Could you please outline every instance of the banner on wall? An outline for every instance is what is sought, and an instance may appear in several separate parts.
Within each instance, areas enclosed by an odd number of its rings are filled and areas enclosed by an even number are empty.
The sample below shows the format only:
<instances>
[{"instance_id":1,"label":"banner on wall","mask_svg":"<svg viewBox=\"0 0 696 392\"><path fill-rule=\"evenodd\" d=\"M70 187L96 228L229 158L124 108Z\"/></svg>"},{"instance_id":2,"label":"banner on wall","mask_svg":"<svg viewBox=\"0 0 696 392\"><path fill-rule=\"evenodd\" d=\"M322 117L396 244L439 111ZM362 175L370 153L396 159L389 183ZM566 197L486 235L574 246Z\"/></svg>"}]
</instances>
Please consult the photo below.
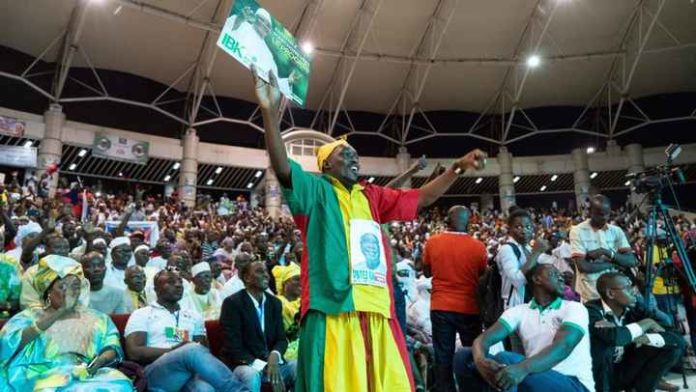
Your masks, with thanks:
<instances>
[{"instance_id":1,"label":"banner on wall","mask_svg":"<svg viewBox=\"0 0 696 392\"><path fill-rule=\"evenodd\" d=\"M143 221L129 221L124 230L124 235L129 237L132 232L137 231L143 232L145 237L144 242L154 248L159 238L159 228L157 222ZM121 221L107 221L105 228L106 232L112 233L120 225Z\"/></svg>"},{"instance_id":2,"label":"banner on wall","mask_svg":"<svg viewBox=\"0 0 696 392\"><path fill-rule=\"evenodd\" d=\"M146 164L149 158L149 142L141 141L113 135L99 133L95 135L92 150L92 155L96 157L117 160L142 164Z\"/></svg>"},{"instance_id":3,"label":"banner on wall","mask_svg":"<svg viewBox=\"0 0 696 392\"><path fill-rule=\"evenodd\" d=\"M254 66L262 79L269 81L269 74L272 73L276 76L281 93L294 102L301 106L305 106L310 74L310 58L298 45L296 40L288 30L266 10L260 6L255 0L236 0L225 23L218 39L217 45L224 51L248 68Z\"/></svg>"},{"instance_id":4,"label":"banner on wall","mask_svg":"<svg viewBox=\"0 0 696 392\"><path fill-rule=\"evenodd\" d=\"M15 118L4 116L0 116L0 134L16 137L23 137L25 132L26 126L26 122Z\"/></svg>"},{"instance_id":5,"label":"banner on wall","mask_svg":"<svg viewBox=\"0 0 696 392\"><path fill-rule=\"evenodd\" d=\"M14 146L6 145L0 145L0 165L26 168L29 167L37 167L37 148L35 147Z\"/></svg>"}]
</instances>

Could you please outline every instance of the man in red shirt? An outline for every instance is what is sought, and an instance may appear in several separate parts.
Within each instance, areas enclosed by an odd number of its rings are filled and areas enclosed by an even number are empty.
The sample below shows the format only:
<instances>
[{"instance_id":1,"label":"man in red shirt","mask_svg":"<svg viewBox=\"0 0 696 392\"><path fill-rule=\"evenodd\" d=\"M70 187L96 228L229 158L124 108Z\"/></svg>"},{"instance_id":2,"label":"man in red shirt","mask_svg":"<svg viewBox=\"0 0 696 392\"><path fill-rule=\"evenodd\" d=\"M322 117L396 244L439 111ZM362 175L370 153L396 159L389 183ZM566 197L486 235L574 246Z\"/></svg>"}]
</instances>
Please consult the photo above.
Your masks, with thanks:
<instances>
[{"instance_id":1,"label":"man in red shirt","mask_svg":"<svg viewBox=\"0 0 696 392\"><path fill-rule=\"evenodd\" d=\"M432 275L431 317L435 360L435 391L442 392L454 391L452 363L455 346L456 333L459 333L462 346L470 346L482 330L475 294L479 277L486 268L487 252L484 244L468 235L467 231L470 212L465 206L454 206L448 212L449 230L431 237L425 244L424 257L424 266L426 277Z\"/></svg>"}]
</instances>

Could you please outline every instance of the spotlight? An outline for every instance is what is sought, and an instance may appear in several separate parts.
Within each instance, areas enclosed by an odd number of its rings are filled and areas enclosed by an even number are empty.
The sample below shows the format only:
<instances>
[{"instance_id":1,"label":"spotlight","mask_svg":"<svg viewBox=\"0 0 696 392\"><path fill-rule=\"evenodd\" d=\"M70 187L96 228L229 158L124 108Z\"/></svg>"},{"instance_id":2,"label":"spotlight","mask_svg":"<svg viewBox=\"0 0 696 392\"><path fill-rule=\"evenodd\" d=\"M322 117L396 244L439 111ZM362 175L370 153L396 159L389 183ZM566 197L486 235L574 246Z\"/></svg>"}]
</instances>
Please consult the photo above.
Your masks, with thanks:
<instances>
[{"instance_id":1,"label":"spotlight","mask_svg":"<svg viewBox=\"0 0 696 392\"><path fill-rule=\"evenodd\" d=\"M87 154L87 150L85 149L81 149L78 154L79 157L83 157Z\"/></svg>"},{"instance_id":2,"label":"spotlight","mask_svg":"<svg viewBox=\"0 0 696 392\"><path fill-rule=\"evenodd\" d=\"M590 176L591 180L592 179L596 178L598 174L597 172L593 172Z\"/></svg>"},{"instance_id":3,"label":"spotlight","mask_svg":"<svg viewBox=\"0 0 696 392\"><path fill-rule=\"evenodd\" d=\"M592 147L587 147L586 152L587 154L591 154L595 152L596 151L595 147L590 146Z\"/></svg>"},{"instance_id":4,"label":"spotlight","mask_svg":"<svg viewBox=\"0 0 696 392\"><path fill-rule=\"evenodd\" d=\"M164 181L167 182L171 180L171 175L167 175L164 177Z\"/></svg>"},{"instance_id":5,"label":"spotlight","mask_svg":"<svg viewBox=\"0 0 696 392\"><path fill-rule=\"evenodd\" d=\"M529 68L534 68L539 66L541 62L541 60L539 56L537 55L532 55L527 58L527 66L531 67Z\"/></svg>"},{"instance_id":6,"label":"spotlight","mask_svg":"<svg viewBox=\"0 0 696 392\"><path fill-rule=\"evenodd\" d=\"M213 184L214 180L212 179L208 179L206 183L206 185L210 186L211 185Z\"/></svg>"},{"instance_id":7,"label":"spotlight","mask_svg":"<svg viewBox=\"0 0 696 392\"><path fill-rule=\"evenodd\" d=\"M554 174L551 178L550 180L553 182L557 180L558 176L559 175Z\"/></svg>"},{"instance_id":8,"label":"spotlight","mask_svg":"<svg viewBox=\"0 0 696 392\"><path fill-rule=\"evenodd\" d=\"M249 182L247 185L247 189L249 189L253 188L254 184L253 182Z\"/></svg>"},{"instance_id":9,"label":"spotlight","mask_svg":"<svg viewBox=\"0 0 696 392\"><path fill-rule=\"evenodd\" d=\"M215 169L215 174L220 174L222 172L223 168L221 167L217 167L216 171Z\"/></svg>"},{"instance_id":10,"label":"spotlight","mask_svg":"<svg viewBox=\"0 0 696 392\"><path fill-rule=\"evenodd\" d=\"M483 180L482 176L481 178L480 176L479 178L477 178L475 182L476 184L480 184Z\"/></svg>"},{"instance_id":11,"label":"spotlight","mask_svg":"<svg viewBox=\"0 0 696 392\"><path fill-rule=\"evenodd\" d=\"M173 166L172 169L174 170L178 170L180 167L180 162L176 162Z\"/></svg>"},{"instance_id":12,"label":"spotlight","mask_svg":"<svg viewBox=\"0 0 696 392\"><path fill-rule=\"evenodd\" d=\"M264 173L260 170L259 170L255 173L254 177L257 178L262 177L260 176Z\"/></svg>"},{"instance_id":13,"label":"spotlight","mask_svg":"<svg viewBox=\"0 0 696 392\"><path fill-rule=\"evenodd\" d=\"M513 179L513 183L517 183L520 179L520 176L515 176Z\"/></svg>"},{"instance_id":14,"label":"spotlight","mask_svg":"<svg viewBox=\"0 0 696 392\"><path fill-rule=\"evenodd\" d=\"M314 47L312 43L308 41L306 41L301 44L302 51L303 50L307 55L312 54Z\"/></svg>"},{"instance_id":15,"label":"spotlight","mask_svg":"<svg viewBox=\"0 0 696 392\"><path fill-rule=\"evenodd\" d=\"M544 184L540 189L541 192L544 192L547 188L546 184L545 186Z\"/></svg>"}]
</instances>

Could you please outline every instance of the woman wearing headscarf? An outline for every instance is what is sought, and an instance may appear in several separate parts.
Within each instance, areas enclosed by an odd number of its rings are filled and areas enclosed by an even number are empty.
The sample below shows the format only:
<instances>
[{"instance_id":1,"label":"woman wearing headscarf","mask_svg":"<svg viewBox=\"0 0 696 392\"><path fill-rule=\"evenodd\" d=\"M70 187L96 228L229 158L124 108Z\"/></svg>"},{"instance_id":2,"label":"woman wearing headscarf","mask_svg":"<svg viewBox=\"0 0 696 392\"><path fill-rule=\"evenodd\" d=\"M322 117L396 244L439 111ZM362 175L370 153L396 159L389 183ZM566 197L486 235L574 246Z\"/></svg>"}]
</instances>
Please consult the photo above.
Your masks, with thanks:
<instances>
[{"instance_id":1,"label":"woman wearing headscarf","mask_svg":"<svg viewBox=\"0 0 696 392\"><path fill-rule=\"evenodd\" d=\"M45 306L29 308L12 317L0 332L0 390L29 391L83 391L106 390L117 392L134 390L131 381L119 371L110 367L119 363L123 357L117 329L108 316L83 306L79 301L80 293L87 286L80 264L70 258L56 255L50 255L41 259L32 284L43 300Z\"/></svg>"},{"instance_id":2,"label":"woman wearing headscarf","mask_svg":"<svg viewBox=\"0 0 696 392\"><path fill-rule=\"evenodd\" d=\"M300 278L300 267L296 264L292 262L285 266L275 266L272 271L276 285L277 298L281 301L282 305L283 324L289 343L284 358L292 360L297 359L297 352L299 341L299 325L298 321L300 309L300 297L301 293Z\"/></svg>"}]
</instances>

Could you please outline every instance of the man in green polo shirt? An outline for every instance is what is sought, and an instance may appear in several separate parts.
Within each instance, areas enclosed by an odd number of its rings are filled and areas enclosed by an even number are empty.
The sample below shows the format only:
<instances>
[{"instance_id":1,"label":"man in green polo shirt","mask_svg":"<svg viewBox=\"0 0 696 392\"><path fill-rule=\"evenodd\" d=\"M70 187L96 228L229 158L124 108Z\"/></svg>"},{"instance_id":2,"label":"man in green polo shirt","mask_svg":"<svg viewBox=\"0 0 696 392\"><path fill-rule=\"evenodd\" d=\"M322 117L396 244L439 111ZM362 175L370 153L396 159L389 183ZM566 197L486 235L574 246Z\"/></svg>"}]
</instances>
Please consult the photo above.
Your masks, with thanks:
<instances>
[{"instance_id":1,"label":"man in green polo shirt","mask_svg":"<svg viewBox=\"0 0 696 392\"><path fill-rule=\"evenodd\" d=\"M528 303L509 308L502 314L497 322L476 339L472 347L460 350L455 356L454 365L460 389L473 392L479 391L506 390L517 387L525 391L535 391L593 392L595 388L592 371L592 361L588 328L589 318L587 309L581 303L563 300L564 281L562 275L552 264L538 264L528 274L527 281L533 283L533 299ZM526 355L503 351L493 356L489 355L489 349L512 333L516 333L522 341Z\"/></svg>"}]
</instances>

